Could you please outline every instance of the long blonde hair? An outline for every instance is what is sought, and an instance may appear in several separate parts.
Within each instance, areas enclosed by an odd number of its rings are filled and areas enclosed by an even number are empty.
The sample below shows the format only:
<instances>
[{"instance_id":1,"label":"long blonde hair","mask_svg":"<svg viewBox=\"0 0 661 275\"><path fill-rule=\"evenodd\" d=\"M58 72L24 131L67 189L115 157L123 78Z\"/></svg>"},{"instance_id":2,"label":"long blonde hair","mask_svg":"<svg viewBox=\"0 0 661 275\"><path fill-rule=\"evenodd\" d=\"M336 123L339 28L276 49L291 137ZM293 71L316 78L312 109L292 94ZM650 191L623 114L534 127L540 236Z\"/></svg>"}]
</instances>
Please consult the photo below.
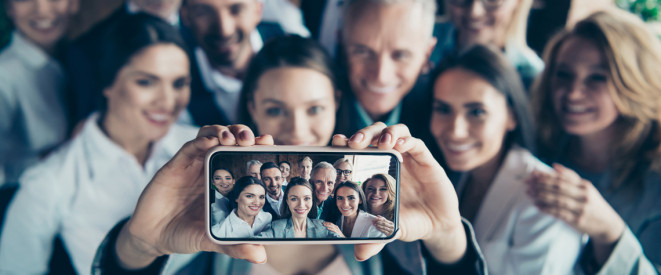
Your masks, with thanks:
<instances>
[{"instance_id":1,"label":"long blonde hair","mask_svg":"<svg viewBox=\"0 0 661 275\"><path fill-rule=\"evenodd\" d=\"M394 221L394 211L396 195L396 182L395 178L388 174L383 173L379 173L372 176L372 177L366 180L362 184L363 193L367 194L367 183L372 180L377 179L384 181L388 190L388 198L382 207L383 211L382 216L389 220ZM367 202L366 204L368 212L373 214L370 206Z\"/></svg>"},{"instance_id":2,"label":"long blonde hair","mask_svg":"<svg viewBox=\"0 0 661 275\"><path fill-rule=\"evenodd\" d=\"M552 150L566 135L552 107L551 94L551 82L559 49L568 40L574 37L580 37L591 41L602 51L608 62L609 77L612 87L609 92L619 113L618 119L614 122L617 129L613 145L611 169L612 167L614 179L611 187L615 188L629 181L640 183L647 169L659 169L661 162L661 126L661 76L658 67L661 63L661 41L650 32L642 21L633 15L623 11L610 10L596 13L579 22L572 28L556 35L548 44L544 53L545 69L533 87L532 92L533 109L536 113L536 120L538 124L538 137L540 154L552 157Z\"/></svg>"}]
</instances>

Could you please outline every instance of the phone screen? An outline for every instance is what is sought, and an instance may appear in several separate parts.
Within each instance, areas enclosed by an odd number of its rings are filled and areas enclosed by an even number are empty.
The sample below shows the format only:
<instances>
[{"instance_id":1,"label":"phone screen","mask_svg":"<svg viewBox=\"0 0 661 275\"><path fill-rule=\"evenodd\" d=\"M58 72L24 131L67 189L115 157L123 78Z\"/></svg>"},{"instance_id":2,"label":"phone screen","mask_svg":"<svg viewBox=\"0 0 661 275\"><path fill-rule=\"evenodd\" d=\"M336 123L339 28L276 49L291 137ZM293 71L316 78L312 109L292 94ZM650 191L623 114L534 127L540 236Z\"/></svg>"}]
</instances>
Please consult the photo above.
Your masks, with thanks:
<instances>
[{"instance_id":1,"label":"phone screen","mask_svg":"<svg viewBox=\"0 0 661 275\"><path fill-rule=\"evenodd\" d=\"M210 155L208 167L209 196L208 200L210 233L213 238L220 241L275 241L308 239L323 240L382 240L392 238L398 227L399 177L400 162L394 154L382 151L365 152L263 152L219 151Z\"/></svg>"}]
</instances>

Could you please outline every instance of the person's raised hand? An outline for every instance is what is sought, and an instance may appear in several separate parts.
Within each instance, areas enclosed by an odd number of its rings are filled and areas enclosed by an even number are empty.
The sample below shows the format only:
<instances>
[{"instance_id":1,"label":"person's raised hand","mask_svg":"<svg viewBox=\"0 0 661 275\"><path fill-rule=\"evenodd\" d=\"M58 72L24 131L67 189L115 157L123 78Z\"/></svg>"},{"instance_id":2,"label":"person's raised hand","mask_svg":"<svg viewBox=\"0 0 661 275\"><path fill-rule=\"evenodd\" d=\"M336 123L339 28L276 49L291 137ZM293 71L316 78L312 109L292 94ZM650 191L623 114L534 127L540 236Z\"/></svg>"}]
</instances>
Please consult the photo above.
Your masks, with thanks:
<instances>
[{"instance_id":1,"label":"person's raised hand","mask_svg":"<svg viewBox=\"0 0 661 275\"><path fill-rule=\"evenodd\" d=\"M211 251L223 253L235 258L245 259L254 263L266 262L266 253L261 245L220 245L213 243L206 234L204 200L206 187L204 169L206 154L212 148L219 145L232 146L273 145L272 136L255 137L249 127L242 125L223 126L215 125L202 127L199 131L197 138L185 144L170 161L159 170L142 193L132 216L122 229L115 246L120 265L128 269L139 269L147 266L159 256L176 253L192 253L202 251Z\"/></svg>"},{"instance_id":2,"label":"person's raised hand","mask_svg":"<svg viewBox=\"0 0 661 275\"><path fill-rule=\"evenodd\" d=\"M344 235L340 229L337 225L330 222L323 222L323 224L328 230L333 232L337 234L341 237L345 238L347 236L344 236Z\"/></svg>"},{"instance_id":3,"label":"person's raised hand","mask_svg":"<svg viewBox=\"0 0 661 275\"><path fill-rule=\"evenodd\" d=\"M391 236L394 231L394 223L391 221L381 216L377 216L375 217L377 218L372 220L373 225L377 228L377 230L383 233L387 236Z\"/></svg>"},{"instance_id":4,"label":"person's raised hand","mask_svg":"<svg viewBox=\"0 0 661 275\"><path fill-rule=\"evenodd\" d=\"M620 238L626 226L623 220L590 182L582 178L574 171L559 164L553 164L554 173L547 173L535 170L527 181L527 193L537 207L542 211L564 221L577 230L589 235L592 243L595 247L595 253L599 260L606 260L598 254L611 254L598 252L610 251L616 241Z\"/></svg>"},{"instance_id":5,"label":"person's raised hand","mask_svg":"<svg viewBox=\"0 0 661 275\"><path fill-rule=\"evenodd\" d=\"M457 197L453 187L445 172L435 159L421 140L411 136L407 126L400 124L388 127L382 123L379 122L360 130L349 139L341 135L334 135L332 142L333 146L363 149L372 146L381 149L393 149L401 153L403 160L400 178L400 207L398 239L405 241L422 240L427 248L438 261L444 263L453 263L461 259L466 251L467 239L460 216ZM384 244L364 244L355 246L356 259L364 260L379 252Z\"/></svg>"}]
</instances>

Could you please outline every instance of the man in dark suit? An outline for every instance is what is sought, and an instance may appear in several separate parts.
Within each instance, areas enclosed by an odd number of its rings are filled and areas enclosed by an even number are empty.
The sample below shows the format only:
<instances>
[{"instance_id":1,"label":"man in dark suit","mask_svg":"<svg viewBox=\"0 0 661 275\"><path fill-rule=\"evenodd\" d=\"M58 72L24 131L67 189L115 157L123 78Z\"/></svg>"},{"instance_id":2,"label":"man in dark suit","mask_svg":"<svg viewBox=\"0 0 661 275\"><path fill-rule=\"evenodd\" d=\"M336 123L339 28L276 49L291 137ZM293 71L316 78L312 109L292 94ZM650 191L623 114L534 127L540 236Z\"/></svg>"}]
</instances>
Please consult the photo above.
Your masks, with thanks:
<instances>
[{"instance_id":1,"label":"man in dark suit","mask_svg":"<svg viewBox=\"0 0 661 275\"><path fill-rule=\"evenodd\" d=\"M281 216L280 210L284 199L284 192L282 184L284 179L278 165L272 162L267 162L261 165L260 172L261 178L266 187L266 202L263 209L266 212L271 213L273 220L279 219Z\"/></svg>"},{"instance_id":2,"label":"man in dark suit","mask_svg":"<svg viewBox=\"0 0 661 275\"><path fill-rule=\"evenodd\" d=\"M194 124L201 125L217 124L226 125L239 122L239 104L243 78L246 72L250 61L255 52L259 51L264 43L274 37L284 35L282 28L277 23L260 23L263 6L262 2L258 0L185 0L181 9L181 19L188 32L184 35L189 35L191 39L191 61L192 72L191 97L188 110Z\"/></svg>"},{"instance_id":3,"label":"man in dark suit","mask_svg":"<svg viewBox=\"0 0 661 275\"><path fill-rule=\"evenodd\" d=\"M318 162L311 171L310 182L314 189L314 193L317 210L317 218L333 223L337 222L340 216L340 214L334 198L332 196L337 175L336 169L328 162Z\"/></svg>"},{"instance_id":4,"label":"man in dark suit","mask_svg":"<svg viewBox=\"0 0 661 275\"><path fill-rule=\"evenodd\" d=\"M99 84L100 77L95 66L99 63L99 59L104 53L100 52L102 40L111 26L122 20L126 15L141 12L148 13L161 18L179 27L179 9L182 0L127 0L107 18L98 23L69 46L65 54L65 67L71 77L71 92L69 96L70 116L74 124L84 119L92 112L104 105L101 88Z\"/></svg>"}]
</instances>

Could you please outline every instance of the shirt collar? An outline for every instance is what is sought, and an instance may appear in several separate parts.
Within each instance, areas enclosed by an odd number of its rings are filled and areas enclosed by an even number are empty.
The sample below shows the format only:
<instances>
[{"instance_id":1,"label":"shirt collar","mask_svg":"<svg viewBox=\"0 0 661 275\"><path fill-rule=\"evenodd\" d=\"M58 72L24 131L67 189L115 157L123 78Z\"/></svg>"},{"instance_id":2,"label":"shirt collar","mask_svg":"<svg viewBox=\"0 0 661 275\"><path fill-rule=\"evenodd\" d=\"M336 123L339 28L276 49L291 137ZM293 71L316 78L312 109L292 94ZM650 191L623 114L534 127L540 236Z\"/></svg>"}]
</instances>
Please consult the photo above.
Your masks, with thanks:
<instances>
[{"instance_id":1,"label":"shirt collar","mask_svg":"<svg viewBox=\"0 0 661 275\"><path fill-rule=\"evenodd\" d=\"M195 57L198 64L202 80L205 86L209 92L218 91L222 91L232 93L239 93L242 87L242 81L233 77L227 76L214 69L211 64L207 55L202 48L198 46L194 51ZM258 52L263 46L263 41L258 31L256 29L250 33L250 41L253 52Z\"/></svg>"},{"instance_id":2,"label":"shirt collar","mask_svg":"<svg viewBox=\"0 0 661 275\"><path fill-rule=\"evenodd\" d=\"M402 103L399 103L387 116L384 122L387 126L391 126L399 123L401 115ZM359 118L362 123L361 128L363 128L373 124L374 122L357 100L354 101L354 106L359 114Z\"/></svg>"},{"instance_id":3,"label":"shirt collar","mask_svg":"<svg viewBox=\"0 0 661 275\"><path fill-rule=\"evenodd\" d=\"M180 18L179 20L178 8L177 11L173 13L168 16L168 18L163 19L165 20L169 23L174 26L179 26ZM127 10L129 14L134 14L142 11L140 9L132 0L131 2L130 0L126 2L126 10Z\"/></svg>"},{"instance_id":4,"label":"shirt collar","mask_svg":"<svg viewBox=\"0 0 661 275\"><path fill-rule=\"evenodd\" d=\"M132 154L131 155L120 146L109 138L102 130L99 125L100 116L99 112L95 112L85 121L83 129L80 134L85 141L85 153L90 165L90 171L92 179L96 175L108 170L108 164L120 161L133 161L136 165L140 165ZM153 144L150 154L146 162L145 167L152 164L150 162L154 159L174 156L179 149L175 144L177 143L168 141L174 137L170 134L177 125L173 123L165 137Z\"/></svg>"},{"instance_id":5,"label":"shirt collar","mask_svg":"<svg viewBox=\"0 0 661 275\"><path fill-rule=\"evenodd\" d=\"M20 50L16 51L29 64L34 67L42 67L50 63L58 64L44 51L18 31L14 31L12 35L12 41L10 47L13 47Z\"/></svg>"}]
</instances>

